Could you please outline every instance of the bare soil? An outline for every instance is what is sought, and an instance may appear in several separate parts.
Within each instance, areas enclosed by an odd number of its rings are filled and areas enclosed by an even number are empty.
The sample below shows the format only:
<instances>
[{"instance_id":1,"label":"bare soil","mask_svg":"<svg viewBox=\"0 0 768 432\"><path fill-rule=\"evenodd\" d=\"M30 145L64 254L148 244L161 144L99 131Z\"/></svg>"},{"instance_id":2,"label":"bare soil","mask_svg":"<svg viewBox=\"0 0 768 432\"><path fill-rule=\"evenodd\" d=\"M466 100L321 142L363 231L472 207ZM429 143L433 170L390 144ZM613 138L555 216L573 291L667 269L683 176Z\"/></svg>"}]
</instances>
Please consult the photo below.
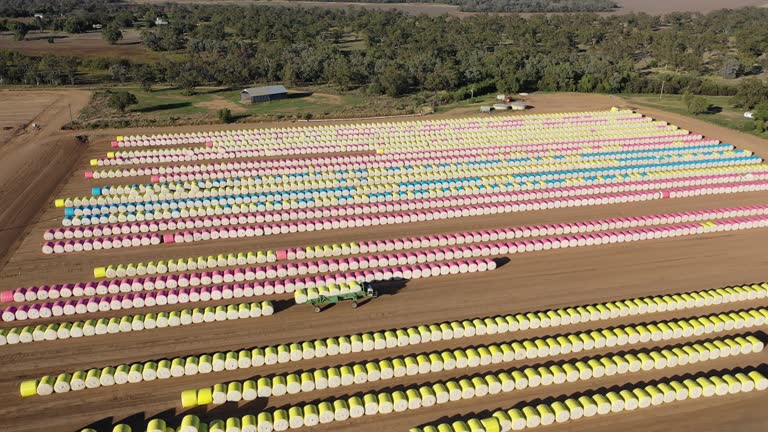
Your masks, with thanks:
<instances>
[{"instance_id":1,"label":"bare soil","mask_svg":"<svg viewBox=\"0 0 768 432\"><path fill-rule=\"evenodd\" d=\"M123 30L124 38L113 46L103 40L100 32L91 32L80 34L72 34L61 32L49 32L31 31L23 42L14 40L13 34L9 32L0 33L0 49L16 51L29 55L45 55L49 54L61 56L92 57L115 57L126 58L140 62L147 62L157 58L157 54L142 45L140 32L132 29ZM54 37L54 43L47 42L49 37Z\"/></svg>"},{"instance_id":2,"label":"bare soil","mask_svg":"<svg viewBox=\"0 0 768 432\"><path fill-rule=\"evenodd\" d=\"M210 110L216 111L222 109L230 109L234 113L244 113L248 111L240 104L239 104L220 96L215 96L209 101L195 103L195 106L201 107Z\"/></svg>"},{"instance_id":3,"label":"bare soil","mask_svg":"<svg viewBox=\"0 0 768 432\"><path fill-rule=\"evenodd\" d=\"M19 381L47 374L183 355L189 355L464 318L525 311L768 280L768 228L702 236L513 255L510 262L495 271L469 276L450 276L409 281L403 288L353 310L347 305L335 306L317 315L307 307L293 306L289 295L274 296L279 311L271 317L69 340L0 347L0 431L74 431L95 423L104 431L112 424L125 421L139 427L145 419L160 415L170 419L184 413L179 402L180 391L260 375L334 365L470 344L460 339L378 353L364 353L247 370L224 372L26 399L18 397ZM105 154L110 138L126 131L98 131L86 149L73 148L32 159L26 173L15 177L15 200L2 199L13 212L22 212L27 199L44 202L42 211L26 218L34 223L0 273L0 290L21 286L90 280L92 267L106 264L214 254L222 252L285 247L530 224L537 224L768 203L768 193L750 193L512 214L383 227L204 242L196 245L166 245L44 257L40 251L43 230L60 223L61 210L52 207L52 197L82 195L98 184L82 178L89 158ZM637 412L617 414L546 428L553 431L651 431L756 432L768 429L765 393L752 393L715 399L699 400ZM404 431L411 427L515 405L520 402L680 374L768 363L768 352L657 371L502 394L396 414L369 417L311 428L318 431ZM220 418L298 403L479 373L538 363L524 360L502 366L453 371L257 401L241 406L224 406L190 411L207 418ZM504 336L486 336L470 343L514 340L539 335L606 327L620 323L652 321L757 306L768 306L768 299L644 317L565 327L555 330L532 330ZM608 108L622 101L610 96L563 94L530 95L533 112L570 111ZM767 141L673 114L643 109L644 113L767 155ZM18 140L34 147L36 155L46 151L53 141L72 137L66 133L52 131ZM226 128L219 126L129 130L133 134ZM0 172L16 167L2 156ZM54 160L53 174L41 173ZM226 125L242 130L250 125ZM457 111L443 115L468 115Z\"/></svg>"},{"instance_id":4,"label":"bare soil","mask_svg":"<svg viewBox=\"0 0 768 432\"><path fill-rule=\"evenodd\" d=\"M74 133L61 131L61 127L70 121L70 111L74 117L88 103L90 92L75 90L57 90L53 91L2 91L0 96L6 103L0 104L0 119L11 128L0 135L0 202L4 203L0 209L0 263L4 260L19 237L36 218L41 207L50 200L50 195L66 178L85 148L74 140ZM39 129L31 128L32 123L39 124Z\"/></svg>"}]
</instances>

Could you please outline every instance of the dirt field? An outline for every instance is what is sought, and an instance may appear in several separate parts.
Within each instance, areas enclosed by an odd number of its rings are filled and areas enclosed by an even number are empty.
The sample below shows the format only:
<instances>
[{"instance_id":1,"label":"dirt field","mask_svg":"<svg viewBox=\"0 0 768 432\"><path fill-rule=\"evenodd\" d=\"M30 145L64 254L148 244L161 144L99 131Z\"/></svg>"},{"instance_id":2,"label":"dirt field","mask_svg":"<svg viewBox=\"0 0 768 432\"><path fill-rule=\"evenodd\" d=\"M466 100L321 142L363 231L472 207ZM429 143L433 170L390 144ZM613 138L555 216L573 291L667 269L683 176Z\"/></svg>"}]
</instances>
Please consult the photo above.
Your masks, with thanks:
<instances>
[{"instance_id":1,"label":"dirt field","mask_svg":"<svg viewBox=\"0 0 768 432\"><path fill-rule=\"evenodd\" d=\"M458 16L470 16L476 13L458 11L460 7L445 4L415 3L360 3L301 1L273 0L175 0L179 3L212 3L245 5L258 4L278 6L303 7L316 7L334 9L353 7L359 7L382 10L396 9L412 15L426 14L433 16L447 14ZM628 0L615 0L620 7L616 12L603 13L607 14L637 13L658 14L664 14L672 12L708 12L719 9L728 8L732 9L749 6L765 6L768 2L764 0ZM165 3L167 0L132 0L138 3Z\"/></svg>"},{"instance_id":2,"label":"dirt field","mask_svg":"<svg viewBox=\"0 0 768 432\"><path fill-rule=\"evenodd\" d=\"M293 305L291 295L273 296L278 311L271 317L214 323L71 340L0 346L0 431L75 431L94 423L99 431L110 431L110 425L124 421L138 426L155 415L171 419L184 412L178 402L180 391L253 376L343 364L403 354L615 326L621 323L639 323L768 305L768 299L676 312L567 326L553 330L537 330L432 343L423 346L341 356L289 364L101 388L22 400L18 395L19 381L43 375L154 359L287 342L449 320L600 302L653 294L672 293L768 280L768 228L745 231L516 255L506 265L492 272L414 280L392 295L385 295L355 310L341 304L316 315L308 305ZM21 213L30 199L28 220L35 221L0 273L0 291L22 286L91 280L93 266L246 250L278 249L294 246L548 223L748 205L768 205L768 193L759 192L464 218L443 221L242 239L48 256L41 255L42 231L58 223L62 211L50 205L54 197L85 195L97 182L82 179L90 158L103 156L113 135L221 129L217 126L120 131L100 130L86 150L59 143L59 155L51 153L13 178L25 180L0 187L17 201L2 198L8 210ZM523 390L383 416L373 416L305 429L321 431L405 431L412 427L513 406L519 402L677 375L768 363L768 351L668 369ZM763 432L768 426L765 392L691 401L673 405L582 420L541 430L593 432L638 431ZM528 360L465 370L459 370L253 401L236 407L229 405L191 410L203 417L222 418L296 403L427 382L542 363ZM768 156L768 141L681 116L643 108L643 113ZM526 99L536 113L606 109L623 101L611 96L569 94L540 94ZM29 143L43 148L71 139L73 134L44 129L39 136L22 135L10 143ZM24 162L8 161L1 152L2 172ZM61 105L44 124L62 121ZM660 346L654 342L630 346L630 350ZM466 116L469 112L458 110L440 116ZM101 318L115 313L96 313L85 318ZM617 350L591 350L585 356ZM242 130L250 125L236 124L227 127ZM569 360L572 354L550 359ZM36 202L44 202L38 214ZM223 300L209 305L233 303Z\"/></svg>"},{"instance_id":3,"label":"dirt field","mask_svg":"<svg viewBox=\"0 0 768 432\"><path fill-rule=\"evenodd\" d=\"M24 41L15 41L11 32L0 33L0 49L16 51L30 55L42 55L51 54L61 56L94 57L115 57L126 58L139 62L147 62L158 58L157 54L142 45L140 32L129 29L123 31L124 38L113 46L103 40L100 32L92 32L80 34L71 34L60 32L49 32L31 31ZM49 37L54 37L54 43L47 42Z\"/></svg>"},{"instance_id":4,"label":"dirt field","mask_svg":"<svg viewBox=\"0 0 768 432\"><path fill-rule=\"evenodd\" d=\"M13 107L13 110L7 109L0 111L0 127L6 133L20 127L26 127L40 112L41 107L48 106L58 98L55 94L40 92L31 96L29 93L20 93L5 90L0 93L0 95L6 107Z\"/></svg>"},{"instance_id":5,"label":"dirt field","mask_svg":"<svg viewBox=\"0 0 768 432\"><path fill-rule=\"evenodd\" d=\"M11 249L21 233L26 232L28 225L36 219L38 210L44 206L53 191L57 189L80 156L83 148L77 145L71 133L63 133L60 128L70 120L70 109L74 116L83 108L90 98L90 92L75 90L45 91L6 91L1 92L0 116L4 129L0 134L0 202L4 203L0 211L0 262L4 261L7 252ZM32 122L41 126L39 130L31 129Z\"/></svg>"}]
</instances>

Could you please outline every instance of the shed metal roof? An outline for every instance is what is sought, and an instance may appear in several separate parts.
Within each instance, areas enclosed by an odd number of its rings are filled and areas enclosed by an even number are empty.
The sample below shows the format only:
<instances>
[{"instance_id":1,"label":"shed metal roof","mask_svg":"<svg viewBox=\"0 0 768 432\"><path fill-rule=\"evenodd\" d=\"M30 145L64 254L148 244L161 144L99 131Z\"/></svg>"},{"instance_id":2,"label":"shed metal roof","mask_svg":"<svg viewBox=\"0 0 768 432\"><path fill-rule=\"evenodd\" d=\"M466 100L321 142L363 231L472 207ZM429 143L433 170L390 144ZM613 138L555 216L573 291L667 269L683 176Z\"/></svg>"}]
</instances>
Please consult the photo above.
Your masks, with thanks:
<instances>
[{"instance_id":1,"label":"shed metal roof","mask_svg":"<svg viewBox=\"0 0 768 432\"><path fill-rule=\"evenodd\" d=\"M241 93L244 92L248 93L251 96L263 96L276 94L287 93L287 89L282 85L273 85L271 86L267 86L251 88L244 89Z\"/></svg>"}]
</instances>

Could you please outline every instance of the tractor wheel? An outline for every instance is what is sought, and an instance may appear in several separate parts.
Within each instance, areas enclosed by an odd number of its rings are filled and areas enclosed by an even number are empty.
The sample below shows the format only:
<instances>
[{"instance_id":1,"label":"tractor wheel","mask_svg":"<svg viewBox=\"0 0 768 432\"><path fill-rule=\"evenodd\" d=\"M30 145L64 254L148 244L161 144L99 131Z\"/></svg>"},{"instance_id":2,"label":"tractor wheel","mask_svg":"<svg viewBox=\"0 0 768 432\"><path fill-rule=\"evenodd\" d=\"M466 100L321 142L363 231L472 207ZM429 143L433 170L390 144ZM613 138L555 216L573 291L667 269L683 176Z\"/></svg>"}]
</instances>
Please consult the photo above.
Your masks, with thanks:
<instances>
[{"instance_id":1,"label":"tractor wheel","mask_svg":"<svg viewBox=\"0 0 768 432\"><path fill-rule=\"evenodd\" d=\"M355 301L353 301L352 304L352 308L356 308L358 307L358 303Z\"/></svg>"},{"instance_id":2,"label":"tractor wheel","mask_svg":"<svg viewBox=\"0 0 768 432\"><path fill-rule=\"evenodd\" d=\"M314 309L315 312L317 313L321 311L321 308L319 306L315 306Z\"/></svg>"}]
</instances>

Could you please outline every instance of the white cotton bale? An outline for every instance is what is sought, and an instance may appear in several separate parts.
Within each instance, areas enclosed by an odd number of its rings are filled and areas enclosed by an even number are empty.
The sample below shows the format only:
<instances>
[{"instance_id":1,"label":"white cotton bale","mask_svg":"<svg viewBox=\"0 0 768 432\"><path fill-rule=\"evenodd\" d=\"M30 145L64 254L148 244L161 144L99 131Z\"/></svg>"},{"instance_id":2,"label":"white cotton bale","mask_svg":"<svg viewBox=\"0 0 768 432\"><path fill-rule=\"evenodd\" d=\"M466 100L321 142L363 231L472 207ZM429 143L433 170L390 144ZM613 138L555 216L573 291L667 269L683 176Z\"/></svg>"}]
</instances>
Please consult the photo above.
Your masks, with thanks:
<instances>
[{"instance_id":1,"label":"white cotton bale","mask_svg":"<svg viewBox=\"0 0 768 432\"><path fill-rule=\"evenodd\" d=\"M227 399L227 385L221 383L219 384L215 384L212 388L212 403L216 405L220 405L226 403Z\"/></svg>"},{"instance_id":2,"label":"white cotton bale","mask_svg":"<svg viewBox=\"0 0 768 432\"><path fill-rule=\"evenodd\" d=\"M107 367L102 369L99 374L99 380L100 386L109 386L114 385L116 381L114 376L115 372L115 368L111 367Z\"/></svg>"},{"instance_id":3,"label":"white cotton bale","mask_svg":"<svg viewBox=\"0 0 768 432\"><path fill-rule=\"evenodd\" d=\"M85 386L90 389L100 387L101 385L100 381L100 377L101 371L98 369L91 369L86 373L85 382Z\"/></svg>"},{"instance_id":4,"label":"white cotton bale","mask_svg":"<svg viewBox=\"0 0 768 432\"><path fill-rule=\"evenodd\" d=\"M304 424L304 411L301 407L293 406L288 409L288 414L289 428L294 429L301 428Z\"/></svg>"},{"instance_id":5,"label":"white cotton bale","mask_svg":"<svg viewBox=\"0 0 768 432\"><path fill-rule=\"evenodd\" d=\"M287 381L285 377L279 375L272 378L272 395L277 396L282 396L287 394Z\"/></svg>"},{"instance_id":6,"label":"white cotton bale","mask_svg":"<svg viewBox=\"0 0 768 432\"><path fill-rule=\"evenodd\" d=\"M253 401L258 397L257 384L255 380L245 380L242 385L242 399L246 401Z\"/></svg>"},{"instance_id":7,"label":"white cotton bale","mask_svg":"<svg viewBox=\"0 0 768 432\"><path fill-rule=\"evenodd\" d=\"M324 424L329 423L334 421L335 419L334 407L328 402L323 402L318 405L319 423Z\"/></svg>"}]
</instances>

